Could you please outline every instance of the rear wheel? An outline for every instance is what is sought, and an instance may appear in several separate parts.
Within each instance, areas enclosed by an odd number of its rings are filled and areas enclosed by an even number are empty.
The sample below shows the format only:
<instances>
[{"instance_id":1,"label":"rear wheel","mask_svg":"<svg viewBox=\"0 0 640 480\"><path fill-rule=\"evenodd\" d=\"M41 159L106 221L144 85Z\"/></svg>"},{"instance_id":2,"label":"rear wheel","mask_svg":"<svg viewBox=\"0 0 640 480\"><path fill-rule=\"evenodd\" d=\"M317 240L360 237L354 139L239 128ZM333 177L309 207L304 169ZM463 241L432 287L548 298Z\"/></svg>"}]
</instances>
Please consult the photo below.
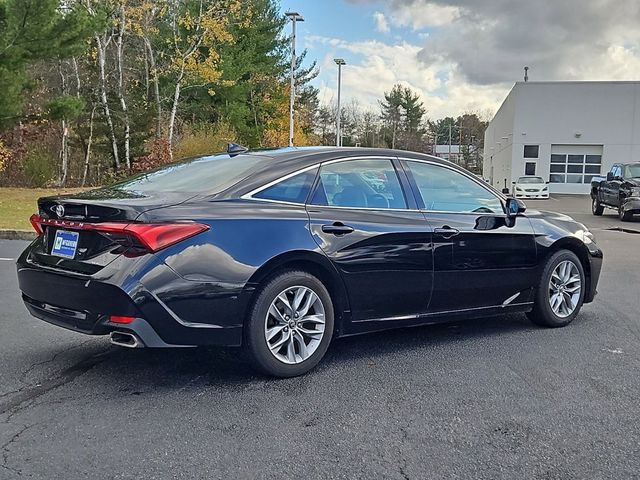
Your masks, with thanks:
<instances>
[{"instance_id":1,"label":"rear wheel","mask_svg":"<svg viewBox=\"0 0 640 480\"><path fill-rule=\"evenodd\" d=\"M585 291L585 276L581 262L573 252L566 250L560 250L551 256L544 267L540 282L537 288L534 309L527 314L531 321L539 325L549 327L561 327L569 324L577 315L582 307Z\"/></svg>"},{"instance_id":2,"label":"rear wheel","mask_svg":"<svg viewBox=\"0 0 640 480\"><path fill-rule=\"evenodd\" d=\"M304 374L316 366L325 354L332 337L334 320L333 306L329 293L321 281L311 274L301 271L286 271L270 279L259 292L248 318L245 337L245 344L255 367L265 373L279 377L290 377Z\"/></svg>"},{"instance_id":3,"label":"rear wheel","mask_svg":"<svg viewBox=\"0 0 640 480\"><path fill-rule=\"evenodd\" d=\"M600 203L597 197L593 197L592 202L592 211L593 215L600 216L603 214L604 208Z\"/></svg>"}]
</instances>

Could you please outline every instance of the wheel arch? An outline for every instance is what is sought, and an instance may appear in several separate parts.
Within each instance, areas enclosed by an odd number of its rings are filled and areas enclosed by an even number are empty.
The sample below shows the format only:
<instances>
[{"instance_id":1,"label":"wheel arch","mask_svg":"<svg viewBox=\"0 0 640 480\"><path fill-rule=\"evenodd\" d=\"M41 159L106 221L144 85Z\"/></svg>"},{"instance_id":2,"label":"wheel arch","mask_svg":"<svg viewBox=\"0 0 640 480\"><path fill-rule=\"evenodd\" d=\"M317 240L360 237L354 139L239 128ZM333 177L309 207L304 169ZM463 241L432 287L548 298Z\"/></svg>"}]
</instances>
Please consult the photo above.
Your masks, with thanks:
<instances>
[{"instance_id":1,"label":"wheel arch","mask_svg":"<svg viewBox=\"0 0 640 480\"><path fill-rule=\"evenodd\" d=\"M577 256L581 263L585 276L585 298L589 298L591 286L591 264L589 260L589 251L582 241L574 237L565 237L560 239L559 239L550 246L545 257L543 265L545 264L549 257L558 251L563 250L569 250Z\"/></svg>"},{"instance_id":2,"label":"wheel arch","mask_svg":"<svg viewBox=\"0 0 640 480\"><path fill-rule=\"evenodd\" d=\"M265 280L286 270L301 270L316 276L326 287L332 299L334 310L334 336L340 336L344 328L344 323L350 314L350 307L346 288L340 274L327 257L320 253L302 250L283 253L271 259L255 271L247 283L245 289L248 289L249 300L243 316L243 324L246 324L248 313L260 290L261 286Z\"/></svg>"}]
</instances>

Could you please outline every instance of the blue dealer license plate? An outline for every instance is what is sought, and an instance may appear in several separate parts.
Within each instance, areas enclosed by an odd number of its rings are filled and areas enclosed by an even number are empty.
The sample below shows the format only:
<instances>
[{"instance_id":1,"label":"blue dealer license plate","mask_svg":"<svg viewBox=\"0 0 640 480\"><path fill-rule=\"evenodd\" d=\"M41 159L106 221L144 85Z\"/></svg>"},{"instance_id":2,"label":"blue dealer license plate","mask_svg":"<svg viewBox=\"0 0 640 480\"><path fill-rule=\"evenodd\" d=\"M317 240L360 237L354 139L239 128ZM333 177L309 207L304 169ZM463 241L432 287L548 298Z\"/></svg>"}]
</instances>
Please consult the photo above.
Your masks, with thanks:
<instances>
[{"instance_id":1,"label":"blue dealer license plate","mask_svg":"<svg viewBox=\"0 0 640 480\"><path fill-rule=\"evenodd\" d=\"M75 255L78 243L79 233L70 231L58 230L55 235L51 254L62 257L72 259Z\"/></svg>"}]
</instances>

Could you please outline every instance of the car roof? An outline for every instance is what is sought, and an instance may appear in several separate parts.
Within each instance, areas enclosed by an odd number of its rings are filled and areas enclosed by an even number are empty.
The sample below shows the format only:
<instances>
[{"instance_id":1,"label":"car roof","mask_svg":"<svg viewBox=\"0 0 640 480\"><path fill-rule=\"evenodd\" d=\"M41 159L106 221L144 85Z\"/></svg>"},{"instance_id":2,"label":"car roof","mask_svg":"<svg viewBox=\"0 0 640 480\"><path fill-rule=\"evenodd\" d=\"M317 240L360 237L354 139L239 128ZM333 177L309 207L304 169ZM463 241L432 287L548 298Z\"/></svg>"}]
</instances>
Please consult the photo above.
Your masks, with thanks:
<instances>
[{"instance_id":1,"label":"car roof","mask_svg":"<svg viewBox=\"0 0 640 480\"><path fill-rule=\"evenodd\" d=\"M293 147L270 149L251 150L238 155L268 157L270 161L264 162L262 167L255 171L232 187L217 195L218 198L235 198L289 174L330 160L354 157L368 157L372 156L397 157L420 160L428 160L432 162L450 166L462 170L457 165L443 159L422 153L392 149L359 147L336 147L315 146L311 147Z\"/></svg>"}]
</instances>

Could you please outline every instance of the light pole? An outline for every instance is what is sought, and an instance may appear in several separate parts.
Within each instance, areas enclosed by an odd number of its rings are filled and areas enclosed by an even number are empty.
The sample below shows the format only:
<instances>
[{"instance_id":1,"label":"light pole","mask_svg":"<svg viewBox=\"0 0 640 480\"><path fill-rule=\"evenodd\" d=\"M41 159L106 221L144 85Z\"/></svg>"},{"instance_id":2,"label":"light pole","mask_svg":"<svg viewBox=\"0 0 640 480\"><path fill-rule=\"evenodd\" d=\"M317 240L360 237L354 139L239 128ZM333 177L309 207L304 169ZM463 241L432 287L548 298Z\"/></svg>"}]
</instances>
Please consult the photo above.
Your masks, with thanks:
<instances>
[{"instance_id":1,"label":"light pole","mask_svg":"<svg viewBox=\"0 0 640 480\"><path fill-rule=\"evenodd\" d=\"M341 70L342 66L346 64L345 60L341 58L337 58L333 60L338 65L337 96L337 105L336 128L336 146L342 146L341 127L340 125L341 121Z\"/></svg>"},{"instance_id":2,"label":"light pole","mask_svg":"<svg viewBox=\"0 0 640 480\"><path fill-rule=\"evenodd\" d=\"M290 88L290 105L289 146L293 147L294 129L294 113L295 91L295 75L296 53L295 47L296 43L296 21L304 21L304 18L298 13L289 11L284 14L292 21L291 55Z\"/></svg>"}]
</instances>

